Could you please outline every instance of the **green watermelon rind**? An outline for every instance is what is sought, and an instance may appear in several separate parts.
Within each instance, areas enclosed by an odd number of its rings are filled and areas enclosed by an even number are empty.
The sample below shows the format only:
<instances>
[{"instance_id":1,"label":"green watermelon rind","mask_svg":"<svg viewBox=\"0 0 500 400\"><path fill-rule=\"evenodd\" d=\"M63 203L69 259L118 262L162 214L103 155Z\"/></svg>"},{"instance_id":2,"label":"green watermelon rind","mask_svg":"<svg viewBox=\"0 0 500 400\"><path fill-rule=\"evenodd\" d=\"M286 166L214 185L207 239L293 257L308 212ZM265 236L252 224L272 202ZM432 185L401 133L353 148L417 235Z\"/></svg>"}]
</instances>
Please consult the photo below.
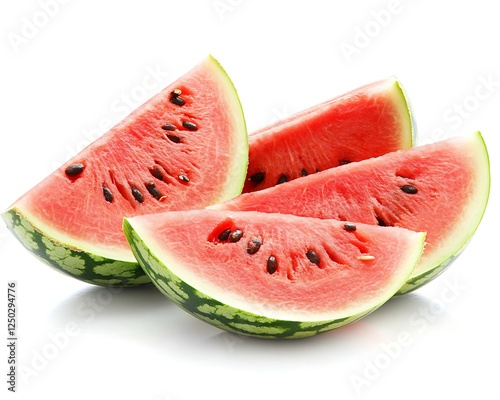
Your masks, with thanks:
<instances>
[{"instance_id":1,"label":"green watermelon rind","mask_svg":"<svg viewBox=\"0 0 500 400\"><path fill-rule=\"evenodd\" d=\"M442 274L445 270L449 268L462 252L464 248L460 251L436 267L421 274L417 276L411 277L398 291L395 295L396 296L407 294L412 292L427 284Z\"/></svg>"},{"instance_id":2,"label":"green watermelon rind","mask_svg":"<svg viewBox=\"0 0 500 400\"><path fill-rule=\"evenodd\" d=\"M227 103L233 107L232 114L238 115L238 118L232 119L239 124L233 131L240 134L240 137L234 136L235 142L233 148L233 153L237 155L231 158L232 163L229 167L230 174L228 174L226 186L224 186L225 190L220 193L219 200L214 200L214 203L227 200L241 194L245 183L248 164L249 145L248 140L248 133L245 116L242 104L240 100L238 92L233 82L223 67L215 57L209 54L208 58L218 74L222 76L226 87L224 91L231 94L229 95L237 101ZM245 162L241 162L244 158Z\"/></svg>"},{"instance_id":3,"label":"green watermelon rind","mask_svg":"<svg viewBox=\"0 0 500 400\"><path fill-rule=\"evenodd\" d=\"M44 226L43 218L30 214L17 204L13 205L1 214L9 229L25 248L42 261L62 273L82 281L100 286L112 286L125 287L143 285L151 282L135 259L130 249L112 254L114 250L106 250L107 254L99 254L86 244L65 236L63 232L55 231L49 226ZM213 56L209 55L207 59L214 72L223 88L223 92L228 94L227 109L227 114L232 115L233 131L233 144L230 148L234 155L227 169L227 179L214 203L222 202L240 194L244 185L248 163L248 135L242 105L235 87L231 79L221 65Z\"/></svg>"},{"instance_id":4,"label":"green watermelon rind","mask_svg":"<svg viewBox=\"0 0 500 400\"><path fill-rule=\"evenodd\" d=\"M404 88L400 81L394 76L394 85L396 88L396 93L399 97L395 103L399 105L400 111L400 115L408 119L409 128L407 129L402 128L401 131L402 133L406 132L410 132L410 136L406 138L410 141L407 143L403 143L401 147L404 149L413 147L417 141L417 131L415 119L413 112L413 108L408 97ZM405 139L405 135L402 135L401 139Z\"/></svg>"},{"instance_id":5,"label":"green watermelon rind","mask_svg":"<svg viewBox=\"0 0 500 400\"><path fill-rule=\"evenodd\" d=\"M144 284L152 282L136 262L130 262L111 259L73 248L67 244L58 241L43 233L38 229L21 213L14 207L2 214L3 219L11 232L17 237L21 244L40 260L60 272L85 282L101 286L120 286L124 287Z\"/></svg>"},{"instance_id":6,"label":"green watermelon rind","mask_svg":"<svg viewBox=\"0 0 500 400\"><path fill-rule=\"evenodd\" d=\"M339 328L352 323L366 316L376 310L393 296L389 293L384 301L374 306L366 309L356 314L331 320L307 321L299 321L270 318L237 308L221 302L191 286L170 270L167 265L158 258L145 243L128 220L124 217L123 228L126 236L131 246L133 254L158 290L180 307L193 316L218 328L231 332L247 336L271 339L294 339L310 337ZM422 234L422 247L426 234Z\"/></svg>"}]
</instances>

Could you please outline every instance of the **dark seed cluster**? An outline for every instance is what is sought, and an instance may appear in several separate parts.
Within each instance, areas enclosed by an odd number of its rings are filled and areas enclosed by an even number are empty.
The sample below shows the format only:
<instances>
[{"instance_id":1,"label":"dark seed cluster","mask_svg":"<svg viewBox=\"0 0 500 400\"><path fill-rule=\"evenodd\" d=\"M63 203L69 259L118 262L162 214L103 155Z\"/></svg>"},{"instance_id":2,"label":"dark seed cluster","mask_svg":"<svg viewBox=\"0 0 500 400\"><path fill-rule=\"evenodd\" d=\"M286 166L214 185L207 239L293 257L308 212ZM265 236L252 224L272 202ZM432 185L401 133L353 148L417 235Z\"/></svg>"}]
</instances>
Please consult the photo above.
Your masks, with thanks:
<instances>
[{"instance_id":1,"label":"dark seed cluster","mask_svg":"<svg viewBox=\"0 0 500 400\"><path fill-rule=\"evenodd\" d=\"M165 131L164 138L176 144L182 143L183 137L175 133L178 129L176 125L167 121L160 128ZM156 186L154 181L144 183L146 189L150 195L159 201L163 201L165 197ZM182 96L182 90L177 88L170 92L169 101L178 106L184 106L187 102ZM66 176L74 178L81 174L86 167L81 163L77 163L67 167L65 171ZM136 202L142 203L146 200L143 193L138 187L130 185L130 191ZM102 191L105 201L111 203L115 200L111 189L103 183L102 187ZM160 168L155 166L149 169L152 176L160 181L164 181L164 173ZM198 126L193 121L183 121L182 127L190 131L198 131ZM190 178L184 173L180 173L177 178L183 182L190 182ZM233 233L232 240L237 241L237 233Z\"/></svg>"},{"instance_id":2,"label":"dark seed cluster","mask_svg":"<svg viewBox=\"0 0 500 400\"><path fill-rule=\"evenodd\" d=\"M251 175L248 179L250 181L256 185L260 184L264 181L266 174L262 170ZM276 185L277 185L288 182L290 179L286 174L282 173L279 177L276 183ZM308 176L309 174L306 169L302 169L300 172L300 176L303 177ZM343 165L348 164L352 161L346 160L339 160L339 165ZM316 168L315 173L320 172L320 170Z\"/></svg>"},{"instance_id":3,"label":"dark seed cluster","mask_svg":"<svg viewBox=\"0 0 500 400\"><path fill-rule=\"evenodd\" d=\"M235 243L240 241L244 235L243 230L227 228L223 230L218 234L217 239L220 242L224 242ZM247 242L246 249L247 253L251 255L256 254L261 249L263 242L260 236L252 236ZM274 274L278 268L278 263L276 255L270 255L267 260L266 269L269 274ZM311 263L319 266L321 262L320 257L315 250L309 248L305 254L306 257ZM346 223L346 226L356 226ZM345 229L351 229L350 227Z\"/></svg>"},{"instance_id":4,"label":"dark seed cluster","mask_svg":"<svg viewBox=\"0 0 500 400\"><path fill-rule=\"evenodd\" d=\"M218 241L224 242L228 241L232 243L238 242L243 236L244 232L240 229L230 230L232 229L228 228L219 233L217 237ZM247 253L252 255L258 252L262 245L262 239L259 237L251 237L247 243Z\"/></svg>"},{"instance_id":5,"label":"dark seed cluster","mask_svg":"<svg viewBox=\"0 0 500 400\"><path fill-rule=\"evenodd\" d=\"M218 236L218 240L222 242L228 241L232 243L236 243L237 242L241 239L243 235L243 231L239 229L236 229L233 231L229 228L221 232Z\"/></svg>"}]
</instances>

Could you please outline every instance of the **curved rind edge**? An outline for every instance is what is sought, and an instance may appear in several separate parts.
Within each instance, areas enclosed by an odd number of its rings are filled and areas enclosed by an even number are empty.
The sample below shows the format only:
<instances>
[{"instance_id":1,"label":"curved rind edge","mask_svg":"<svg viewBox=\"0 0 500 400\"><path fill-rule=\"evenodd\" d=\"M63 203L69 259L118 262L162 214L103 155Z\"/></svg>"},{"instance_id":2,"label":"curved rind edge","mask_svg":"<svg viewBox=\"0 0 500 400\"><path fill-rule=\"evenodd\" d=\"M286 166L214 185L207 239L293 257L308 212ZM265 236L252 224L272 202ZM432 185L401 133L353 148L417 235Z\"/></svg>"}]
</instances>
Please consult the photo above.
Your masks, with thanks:
<instances>
[{"instance_id":1,"label":"curved rind edge","mask_svg":"<svg viewBox=\"0 0 500 400\"><path fill-rule=\"evenodd\" d=\"M77 246L64 243L42 229L25 213L15 204L1 214L9 229L25 248L39 259L59 272L85 282L102 286L114 286L123 287L134 286L151 283L148 277L136 261L115 259L83 250L79 244ZM220 64L213 56L209 55L205 61L209 64L213 74L218 74L221 78L216 80L221 83L227 96L227 102L234 106L236 113L231 113L234 125L238 126L233 135L236 144L230 167L228 167L228 180L218 202L227 200L241 193L245 180L248 163L248 138L243 109L233 82Z\"/></svg>"},{"instance_id":2,"label":"curved rind edge","mask_svg":"<svg viewBox=\"0 0 500 400\"><path fill-rule=\"evenodd\" d=\"M486 171L482 171L481 176L485 172L487 179L486 192L484 196L483 208L480 217L475 225L471 230L466 240L458 250L440 263L440 264L416 276L411 277L398 291L395 295L403 295L414 291L430 282L441 274L452 265L455 260L461 255L473 237L479 226L483 218L487 208L491 187L491 180L490 163L488 151L484 138L478 130L475 134L479 140L477 142L481 144L481 148L486 164Z\"/></svg>"},{"instance_id":3,"label":"curved rind edge","mask_svg":"<svg viewBox=\"0 0 500 400\"><path fill-rule=\"evenodd\" d=\"M224 78L226 90L235 101L229 104L235 104L235 112L233 113L237 126L235 138L236 145L234 149L234 153L231 159L232 164L229 169L230 174L227 181L226 189L215 203L223 202L230 199L242 193L245 182L249 161L249 153L248 132L243 107L236 88L233 81L217 59L213 55L209 55L208 59Z\"/></svg>"},{"instance_id":4,"label":"curved rind edge","mask_svg":"<svg viewBox=\"0 0 500 400\"><path fill-rule=\"evenodd\" d=\"M115 286L122 287L135 286L150 283L149 279L137 262L131 262L111 259L76 249L64 244L45 234L34 226L27 218L14 207L1 214L8 228L24 247L37 258L57 271L88 283L101 286Z\"/></svg>"},{"instance_id":5,"label":"curved rind edge","mask_svg":"<svg viewBox=\"0 0 500 400\"><path fill-rule=\"evenodd\" d=\"M180 307L193 316L223 330L248 336L253 336L261 338L282 339L288 339L305 338L336 329L361 319L381 306L393 296L391 295L377 305L354 315L332 320L310 321L293 321L270 318L227 305L201 292L183 281L152 253L136 231L128 219L124 217L123 229L131 247L133 253L137 260L158 290ZM425 234L422 233L421 240L422 250Z\"/></svg>"},{"instance_id":6,"label":"curved rind edge","mask_svg":"<svg viewBox=\"0 0 500 400\"><path fill-rule=\"evenodd\" d=\"M408 147L412 147L416 145L417 139L417 132L416 121L414 115L413 108L410 102L410 100L404 87L400 81L394 76L395 84L400 95L402 100L401 107L404 103L405 111L408 115L410 128L410 142Z\"/></svg>"},{"instance_id":7,"label":"curved rind edge","mask_svg":"<svg viewBox=\"0 0 500 400\"><path fill-rule=\"evenodd\" d=\"M407 294L412 292L416 290L430 282L443 273L456 259L462 252L465 246L460 251L436 267L421 274L417 276L410 278L398 291L395 295L396 296Z\"/></svg>"}]
</instances>

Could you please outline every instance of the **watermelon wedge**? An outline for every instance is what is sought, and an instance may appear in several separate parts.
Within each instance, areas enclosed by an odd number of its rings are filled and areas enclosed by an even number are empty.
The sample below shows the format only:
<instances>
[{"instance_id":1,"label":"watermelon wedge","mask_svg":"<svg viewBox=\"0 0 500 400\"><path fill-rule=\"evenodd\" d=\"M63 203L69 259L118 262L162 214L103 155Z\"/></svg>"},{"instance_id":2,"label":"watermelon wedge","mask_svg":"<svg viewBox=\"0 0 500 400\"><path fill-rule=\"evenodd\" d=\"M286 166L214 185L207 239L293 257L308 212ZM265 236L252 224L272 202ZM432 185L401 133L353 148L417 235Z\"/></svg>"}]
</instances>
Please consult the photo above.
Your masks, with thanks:
<instances>
[{"instance_id":1,"label":"watermelon wedge","mask_svg":"<svg viewBox=\"0 0 500 400\"><path fill-rule=\"evenodd\" d=\"M410 108L401 85L396 78L392 77L364 86L298 113L254 133L249 136L249 163L244 192L251 192L260 190L320 171L348 163L382 155L389 152L412 147L414 133Z\"/></svg>"},{"instance_id":2,"label":"watermelon wedge","mask_svg":"<svg viewBox=\"0 0 500 400\"><path fill-rule=\"evenodd\" d=\"M472 135L454 138L427 145L390 153L379 157L328 170L282 185L257 192L244 194L214 208L219 209L248 211L275 212L364 223L376 225L401 227L416 231L427 231L425 251L409 280L399 290L400 294L409 292L423 285L441 273L460 254L480 223L488 202L490 182L489 160L486 146L481 135L478 131Z\"/></svg>"},{"instance_id":3,"label":"watermelon wedge","mask_svg":"<svg viewBox=\"0 0 500 400\"><path fill-rule=\"evenodd\" d=\"M54 268L83 281L100 285L132 286L150 281L135 260L122 229L123 217L173 210L198 208L229 199L240 193L244 182L248 158L248 145L244 117L235 88L215 58L208 57L197 66L152 98L104 135L16 201L3 215L8 227L27 249Z\"/></svg>"},{"instance_id":4,"label":"watermelon wedge","mask_svg":"<svg viewBox=\"0 0 500 400\"><path fill-rule=\"evenodd\" d=\"M270 338L297 338L315 335L353 322L377 308L392 296L409 277L422 252L425 234L394 227L383 229L377 226L358 224L354 230L337 221L278 214L205 210L194 210L133 217L124 219L124 230L136 257L157 288L187 312L217 327L242 334Z\"/></svg>"}]
</instances>

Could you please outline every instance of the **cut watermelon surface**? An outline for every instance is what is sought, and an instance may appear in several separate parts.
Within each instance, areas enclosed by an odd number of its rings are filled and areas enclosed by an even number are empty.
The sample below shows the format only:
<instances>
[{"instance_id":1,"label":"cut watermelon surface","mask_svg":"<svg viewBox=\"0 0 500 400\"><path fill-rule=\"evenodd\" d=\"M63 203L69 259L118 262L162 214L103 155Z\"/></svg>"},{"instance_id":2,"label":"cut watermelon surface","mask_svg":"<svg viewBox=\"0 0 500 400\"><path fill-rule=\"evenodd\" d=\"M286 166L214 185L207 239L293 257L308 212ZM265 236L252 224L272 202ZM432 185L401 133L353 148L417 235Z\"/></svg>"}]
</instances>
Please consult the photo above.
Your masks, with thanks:
<instances>
[{"instance_id":1,"label":"cut watermelon surface","mask_svg":"<svg viewBox=\"0 0 500 400\"><path fill-rule=\"evenodd\" d=\"M420 232L427 232L425 252L410 278L398 293L405 293L422 286L440 273L458 256L477 228L483 216L489 196L490 178L488 153L482 135L478 132L469 136L454 138L436 143L395 152L325 171L275 187L252 193L247 193L214 208L219 209L246 211L276 212L306 216L364 223L375 225L401 227Z\"/></svg>"},{"instance_id":2,"label":"cut watermelon surface","mask_svg":"<svg viewBox=\"0 0 500 400\"><path fill-rule=\"evenodd\" d=\"M402 88L395 77L369 84L298 113L254 133L249 136L249 163L244 192L251 192L263 189L330 168L356 161L378 156L393 151L410 148L413 142L413 130L412 117L408 103Z\"/></svg>"},{"instance_id":3,"label":"cut watermelon surface","mask_svg":"<svg viewBox=\"0 0 500 400\"><path fill-rule=\"evenodd\" d=\"M157 288L182 308L197 317L220 328L242 334L271 338L296 338L310 336L345 325L358 319L377 308L392 296L409 277L422 252L425 234L394 227L383 229L377 226L358 224L355 229L339 221L300 217L281 214L204 210L195 210L125 218L124 230L136 257Z\"/></svg>"},{"instance_id":4,"label":"cut watermelon surface","mask_svg":"<svg viewBox=\"0 0 500 400\"><path fill-rule=\"evenodd\" d=\"M248 145L244 117L235 88L217 61L208 56L204 61L152 98L104 135L19 199L2 215L7 224L23 245L43 260L60 271L90 283L105 285L134 285L150 281L135 260L122 230L123 217L173 210L200 208L231 198L240 193L244 182L248 157Z\"/></svg>"}]
</instances>

